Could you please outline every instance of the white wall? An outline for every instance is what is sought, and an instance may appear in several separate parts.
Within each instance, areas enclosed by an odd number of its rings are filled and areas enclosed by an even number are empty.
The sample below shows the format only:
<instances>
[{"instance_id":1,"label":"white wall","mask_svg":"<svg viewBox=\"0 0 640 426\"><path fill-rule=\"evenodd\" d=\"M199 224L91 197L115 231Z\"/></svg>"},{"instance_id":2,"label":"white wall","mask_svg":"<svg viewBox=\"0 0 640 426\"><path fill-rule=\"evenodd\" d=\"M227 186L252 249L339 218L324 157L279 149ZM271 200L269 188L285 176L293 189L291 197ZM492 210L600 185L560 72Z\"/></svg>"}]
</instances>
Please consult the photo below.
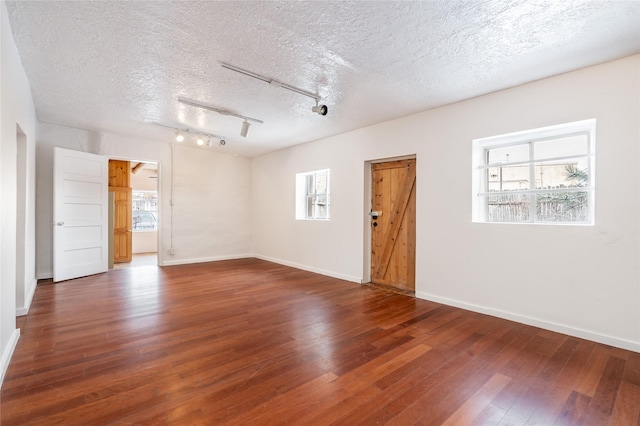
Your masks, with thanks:
<instances>
[{"instance_id":1,"label":"white wall","mask_svg":"<svg viewBox=\"0 0 640 426\"><path fill-rule=\"evenodd\" d=\"M28 310L35 287L35 147L37 120L29 82L20 61L10 27L4 2L0 6L0 36L1 40L0 93L0 355L0 383L5 372L19 335L15 319L17 313L25 314ZM24 159L21 166L17 168L18 150L17 125L24 134L19 142L25 144ZM20 174L26 193L21 195L23 206L17 209L17 195L18 174ZM16 230L18 222L23 225L23 240L16 242ZM21 269L18 274L16 260L20 259ZM17 210L22 211L23 217L17 218Z\"/></svg>"},{"instance_id":2,"label":"white wall","mask_svg":"<svg viewBox=\"0 0 640 426\"><path fill-rule=\"evenodd\" d=\"M157 241L158 235L157 231L153 230L139 230L133 231L132 238L132 254L136 254L157 253Z\"/></svg>"},{"instance_id":3,"label":"white wall","mask_svg":"<svg viewBox=\"0 0 640 426\"><path fill-rule=\"evenodd\" d=\"M157 191L157 181L158 183L157 174L157 170L144 168L136 173L131 173L130 185L133 190L142 191ZM132 167L136 165L135 161L132 162Z\"/></svg>"},{"instance_id":4,"label":"white wall","mask_svg":"<svg viewBox=\"0 0 640 426\"><path fill-rule=\"evenodd\" d=\"M638 168L640 137L640 56L635 56L569 73L322 140L261 156L252 160L253 221L253 251L259 257L356 281L365 279L365 242L368 237L366 162L370 160L417 154L417 247L416 296L471 309L618 346L640 351L640 176ZM597 118L596 197L595 226L565 226L481 224L471 222L471 143L473 139L592 118ZM294 217L295 173L326 168L331 168L331 222L296 221Z\"/></svg>"},{"instance_id":5,"label":"white wall","mask_svg":"<svg viewBox=\"0 0 640 426\"><path fill-rule=\"evenodd\" d=\"M54 124L41 123L38 137L37 156L37 273L39 278L52 277L52 233L49 225L52 221L52 196L53 146L88 152L126 160L140 160L158 162L158 171L160 238L158 256L160 265L187 263L246 256L250 253L249 209L250 201L250 160L199 148L192 148L181 145L175 146L173 157L173 211L171 207L172 156L170 144L159 141L142 140L120 135L82 130ZM172 246L175 254L168 254Z\"/></svg>"},{"instance_id":6,"label":"white wall","mask_svg":"<svg viewBox=\"0 0 640 426\"><path fill-rule=\"evenodd\" d=\"M174 248L182 257L195 261L206 261L240 257L251 256L251 220L250 216L251 196L251 180L250 159L217 153L205 149L179 148L174 151L175 172L174 177ZM164 262L171 265L175 262Z\"/></svg>"}]
</instances>

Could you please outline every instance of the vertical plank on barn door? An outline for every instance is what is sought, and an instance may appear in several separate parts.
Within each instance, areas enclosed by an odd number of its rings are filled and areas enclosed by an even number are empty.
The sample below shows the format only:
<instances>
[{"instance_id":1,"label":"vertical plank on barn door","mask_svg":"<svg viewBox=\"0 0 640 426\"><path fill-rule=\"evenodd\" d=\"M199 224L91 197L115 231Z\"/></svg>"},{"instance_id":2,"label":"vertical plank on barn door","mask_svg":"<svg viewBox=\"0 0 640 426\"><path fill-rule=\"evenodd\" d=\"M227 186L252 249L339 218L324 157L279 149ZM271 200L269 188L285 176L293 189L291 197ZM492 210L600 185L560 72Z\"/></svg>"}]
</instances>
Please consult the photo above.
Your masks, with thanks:
<instances>
[{"instance_id":1,"label":"vertical plank on barn door","mask_svg":"<svg viewBox=\"0 0 640 426\"><path fill-rule=\"evenodd\" d=\"M416 211L415 207L416 177L416 159L411 159L372 164L372 212L381 212L381 215L371 217L372 234L371 279L373 283L390 286L406 291L415 292L415 237Z\"/></svg>"},{"instance_id":2,"label":"vertical plank on barn door","mask_svg":"<svg viewBox=\"0 0 640 426\"><path fill-rule=\"evenodd\" d=\"M124 263L132 261L132 190L130 186L130 162L118 160L109 160L109 191L114 193L115 206L114 217L114 233L113 237L114 245L114 263Z\"/></svg>"}]
</instances>

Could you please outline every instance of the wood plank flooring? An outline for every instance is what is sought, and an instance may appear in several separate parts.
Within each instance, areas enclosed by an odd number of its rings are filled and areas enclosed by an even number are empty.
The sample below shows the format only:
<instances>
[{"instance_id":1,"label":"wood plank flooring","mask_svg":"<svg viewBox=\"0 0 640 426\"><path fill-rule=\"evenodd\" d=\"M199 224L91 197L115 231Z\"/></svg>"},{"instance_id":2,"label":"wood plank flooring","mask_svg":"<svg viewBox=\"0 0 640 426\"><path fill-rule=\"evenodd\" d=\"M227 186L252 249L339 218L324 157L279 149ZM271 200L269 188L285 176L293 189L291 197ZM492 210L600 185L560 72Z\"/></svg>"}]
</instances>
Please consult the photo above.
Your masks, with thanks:
<instances>
[{"instance_id":1,"label":"wood plank flooring","mask_svg":"<svg viewBox=\"0 0 640 426\"><path fill-rule=\"evenodd\" d=\"M2 387L0 410L2 425L44 424L85 425L190 425L201 424L262 425L267 424L336 425L640 425L640 354L414 298L375 287L363 286L254 259L157 268L153 266L120 270L56 284L39 283L29 315L18 319L21 335Z\"/></svg>"}]
</instances>

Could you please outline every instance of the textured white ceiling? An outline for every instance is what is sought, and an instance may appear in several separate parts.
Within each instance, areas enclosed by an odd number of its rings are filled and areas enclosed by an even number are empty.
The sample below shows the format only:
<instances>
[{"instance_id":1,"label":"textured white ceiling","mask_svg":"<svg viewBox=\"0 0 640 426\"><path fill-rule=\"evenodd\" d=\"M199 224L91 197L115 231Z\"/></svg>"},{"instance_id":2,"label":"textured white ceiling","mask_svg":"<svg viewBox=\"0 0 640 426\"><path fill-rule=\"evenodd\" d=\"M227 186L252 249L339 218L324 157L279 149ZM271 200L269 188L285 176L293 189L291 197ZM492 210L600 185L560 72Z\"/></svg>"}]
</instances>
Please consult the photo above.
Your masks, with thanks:
<instances>
[{"instance_id":1,"label":"textured white ceiling","mask_svg":"<svg viewBox=\"0 0 640 426\"><path fill-rule=\"evenodd\" d=\"M640 1L512 0L478 1L325 1L321 2L159 1L6 1L10 21L22 61L31 83L39 120L166 141L171 139L172 131L149 123L177 124L225 136L225 152L250 156L336 134L572 70L640 52ZM222 61L320 95L329 108L329 114L323 117L311 112L312 99L224 69ZM247 138L240 137L240 119L178 104L177 97L192 98L226 110L263 120L264 124L252 124Z\"/></svg>"}]
</instances>

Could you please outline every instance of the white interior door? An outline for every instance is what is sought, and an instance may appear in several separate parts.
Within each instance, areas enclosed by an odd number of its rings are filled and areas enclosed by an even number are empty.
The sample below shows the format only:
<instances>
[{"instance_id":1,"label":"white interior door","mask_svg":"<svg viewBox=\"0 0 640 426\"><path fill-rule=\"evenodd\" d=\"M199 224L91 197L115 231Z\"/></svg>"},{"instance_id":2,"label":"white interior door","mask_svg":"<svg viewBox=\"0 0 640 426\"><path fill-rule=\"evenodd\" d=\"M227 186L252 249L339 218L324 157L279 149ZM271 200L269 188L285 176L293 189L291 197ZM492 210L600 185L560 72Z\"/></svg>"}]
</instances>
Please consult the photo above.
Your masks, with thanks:
<instances>
[{"instance_id":1,"label":"white interior door","mask_svg":"<svg viewBox=\"0 0 640 426\"><path fill-rule=\"evenodd\" d=\"M108 271L108 158L98 155L64 149L55 147L54 152L54 220L53 224L54 266L54 281L60 281Z\"/></svg>"}]
</instances>

